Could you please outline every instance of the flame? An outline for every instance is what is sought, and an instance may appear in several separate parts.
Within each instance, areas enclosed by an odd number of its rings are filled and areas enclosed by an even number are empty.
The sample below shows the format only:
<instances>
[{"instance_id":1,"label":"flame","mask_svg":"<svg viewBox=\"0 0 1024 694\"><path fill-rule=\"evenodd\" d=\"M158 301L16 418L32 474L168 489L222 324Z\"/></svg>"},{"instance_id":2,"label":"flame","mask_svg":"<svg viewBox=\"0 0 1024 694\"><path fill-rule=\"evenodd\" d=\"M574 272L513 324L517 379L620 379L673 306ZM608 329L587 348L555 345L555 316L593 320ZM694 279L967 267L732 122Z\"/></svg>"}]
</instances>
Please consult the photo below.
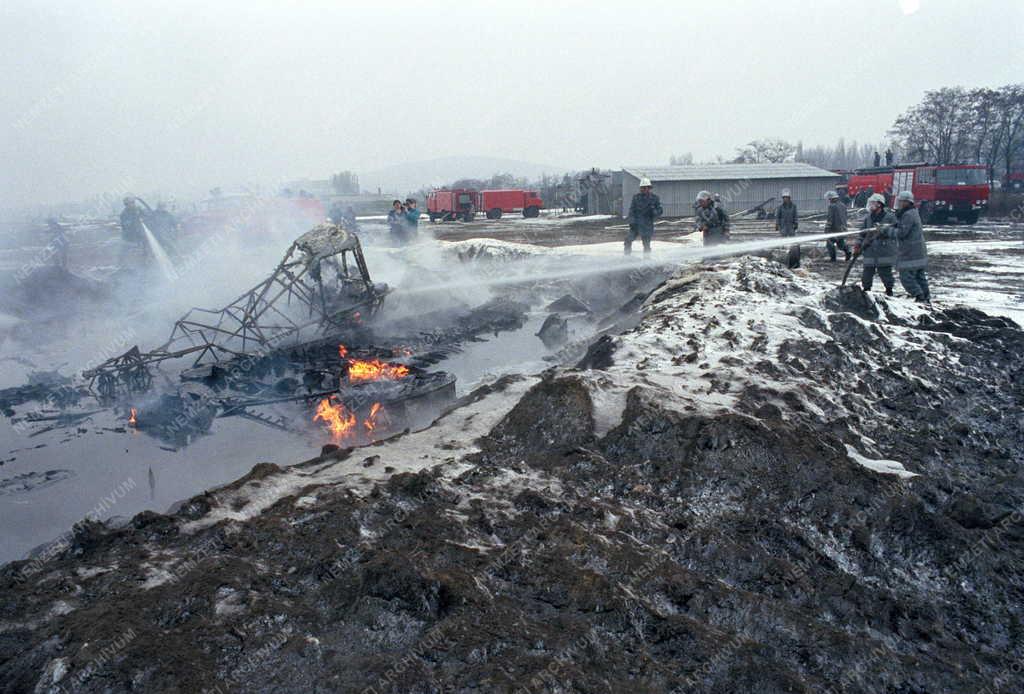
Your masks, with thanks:
<instances>
[{"instance_id":1,"label":"flame","mask_svg":"<svg viewBox=\"0 0 1024 694\"><path fill-rule=\"evenodd\" d=\"M381 414L383 410L382 406L379 402L373 404L366 418L363 423L366 431L372 433L377 428L378 424L377 418L379 414Z\"/></svg>"},{"instance_id":2,"label":"flame","mask_svg":"<svg viewBox=\"0 0 1024 694\"><path fill-rule=\"evenodd\" d=\"M408 376L410 372L408 367L403 365L384 362L379 359L365 360L348 357L349 351L343 344L339 344L338 351L340 358L348 361L348 374L349 382L354 383L366 381L387 380L394 380Z\"/></svg>"},{"instance_id":3,"label":"flame","mask_svg":"<svg viewBox=\"0 0 1024 694\"><path fill-rule=\"evenodd\" d=\"M326 423L334 439L338 441L343 441L354 438L360 432L359 419L354 411L350 410L334 396L320 400L312 421L322 421ZM382 424L387 424L387 417L382 405L378 402L373 404L362 422L362 429L371 436Z\"/></svg>"},{"instance_id":4,"label":"flame","mask_svg":"<svg viewBox=\"0 0 1024 694\"><path fill-rule=\"evenodd\" d=\"M130 414L128 420L128 425L133 427L137 425L137 410L133 406L130 410Z\"/></svg>"},{"instance_id":5,"label":"flame","mask_svg":"<svg viewBox=\"0 0 1024 694\"><path fill-rule=\"evenodd\" d=\"M321 420L326 423L333 436L338 439L343 439L352 434L356 424L356 416L340 402L332 403L330 398L324 398L319 403L313 421Z\"/></svg>"},{"instance_id":6,"label":"flame","mask_svg":"<svg viewBox=\"0 0 1024 694\"><path fill-rule=\"evenodd\" d=\"M353 383L365 381L388 380L393 380L405 377L409 374L409 368L403 365L387 363L378 359L366 360L349 359L348 373L349 381Z\"/></svg>"}]
</instances>

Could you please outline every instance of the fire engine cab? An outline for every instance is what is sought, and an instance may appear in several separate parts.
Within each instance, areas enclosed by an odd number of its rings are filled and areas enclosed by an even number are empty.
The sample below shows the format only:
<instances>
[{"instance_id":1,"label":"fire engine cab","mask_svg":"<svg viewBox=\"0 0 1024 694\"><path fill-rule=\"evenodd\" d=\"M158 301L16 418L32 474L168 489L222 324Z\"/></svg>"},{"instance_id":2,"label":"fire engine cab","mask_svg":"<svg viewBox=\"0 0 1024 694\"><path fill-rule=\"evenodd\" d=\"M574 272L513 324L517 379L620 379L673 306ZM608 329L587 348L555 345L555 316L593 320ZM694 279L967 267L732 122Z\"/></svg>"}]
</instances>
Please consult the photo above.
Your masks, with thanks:
<instances>
[{"instance_id":1,"label":"fire engine cab","mask_svg":"<svg viewBox=\"0 0 1024 694\"><path fill-rule=\"evenodd\" d=\"M934 165L926 163L909 163L885 167L877 167L858 169L851 174L846 184L849 196L853 199L855 206L862 207L873 192L885 195L890 206L897 193L907 190L912 192L917 203L923 222L933 224L948 222L952 217L965 224L974 224L987 207L990 193L986 167L982 165Z\"/></svg>"}]
</instances>

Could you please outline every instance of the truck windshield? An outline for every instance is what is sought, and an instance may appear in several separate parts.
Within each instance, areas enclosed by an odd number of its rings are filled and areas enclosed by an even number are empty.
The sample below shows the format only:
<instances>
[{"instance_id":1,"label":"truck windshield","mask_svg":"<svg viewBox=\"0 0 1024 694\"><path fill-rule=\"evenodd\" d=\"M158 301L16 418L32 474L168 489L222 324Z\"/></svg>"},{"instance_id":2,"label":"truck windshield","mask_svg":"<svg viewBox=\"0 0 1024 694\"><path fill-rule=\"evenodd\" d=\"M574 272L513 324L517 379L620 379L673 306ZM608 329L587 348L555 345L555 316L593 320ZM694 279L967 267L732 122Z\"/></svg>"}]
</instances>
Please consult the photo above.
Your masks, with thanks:
<instances>
[{"instance_id":1,"label":"truck windshield","mask_svg":"<svg viewBox=\"0 0 1024 694\"><path fill-rule=\"evenodd\" d=\"M940 169L936 172L937 176L937 181L939 185L977 185L984 184L987 180L985 169L981 168L972 168L970 169Z\"/></svg>"}]
</instances>

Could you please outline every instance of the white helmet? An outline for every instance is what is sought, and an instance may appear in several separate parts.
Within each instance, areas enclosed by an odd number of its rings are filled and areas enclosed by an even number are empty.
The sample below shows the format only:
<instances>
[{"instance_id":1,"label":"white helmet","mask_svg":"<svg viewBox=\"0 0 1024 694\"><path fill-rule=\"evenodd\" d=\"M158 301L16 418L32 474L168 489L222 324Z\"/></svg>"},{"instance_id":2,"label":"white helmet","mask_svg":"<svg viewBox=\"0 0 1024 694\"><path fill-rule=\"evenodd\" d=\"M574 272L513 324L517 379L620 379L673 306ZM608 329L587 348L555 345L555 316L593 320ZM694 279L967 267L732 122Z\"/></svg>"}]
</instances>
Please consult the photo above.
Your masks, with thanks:
<instances>
[{"instance_id":1,"label":"white helmet","mask_svg":"<svg viewBox=\"0 0 1024 694\"><path fill-rule=\"evenodd\" d=\"M904 201L914 204L915 201L912 192L904 190L900 192L897 196L897 201L903 202Z\"/></svg>"},{"instance_id":2,"label":"white helmet","mask_svg":"<svg viewBox=\"0 0 1024 694\"><path fill-rule=\"evenodd\" d=\"M885 197L879 193L874 193L868 198L867 202L870 206L870 203L875 202L879 203L883 207L886 203Z\"/></svg>"},{"instance_id":3,"label":"white helmet","mask_svg":"<svg viewBox=\"0 0 1024 694\"><path fill-rule=\"evenodd\" d=\"M711 199L711 193L705 190L701 190L696 197L696 202L699 202L703 200L707 200Z\"/></svg>"},{"instance_id":4,"label":"white helmet","mask_svg":"<svg viewBox=\"0 0 1024 694\"><path fill-rule=\"evenodd\" d=\"M839 197L837 193L832 190L830 190L825 193L825 196L824 196L826 200L831 200L836 199Z\"/></svg>"},{"instance_id":5,"label":"white helmet","mask_svg":"<svg viewBox=\"0 0 1024 694\"><path fill-rule=\"evenodd\" d=\"M789 189L782 189L781 193L781 197L791 197L791 193Z\"/></svg>"},{"instance_id":6,"label":"white helmet","mask_svg":"<svg viewBox=\"0 0 1024 694\"><path fill-rule=\"evenodd\" d=\"M651 181L648 177L644 176L644 177L640 178L639 187L651 187L652 185Z\"/></svg>"}]
</instances>

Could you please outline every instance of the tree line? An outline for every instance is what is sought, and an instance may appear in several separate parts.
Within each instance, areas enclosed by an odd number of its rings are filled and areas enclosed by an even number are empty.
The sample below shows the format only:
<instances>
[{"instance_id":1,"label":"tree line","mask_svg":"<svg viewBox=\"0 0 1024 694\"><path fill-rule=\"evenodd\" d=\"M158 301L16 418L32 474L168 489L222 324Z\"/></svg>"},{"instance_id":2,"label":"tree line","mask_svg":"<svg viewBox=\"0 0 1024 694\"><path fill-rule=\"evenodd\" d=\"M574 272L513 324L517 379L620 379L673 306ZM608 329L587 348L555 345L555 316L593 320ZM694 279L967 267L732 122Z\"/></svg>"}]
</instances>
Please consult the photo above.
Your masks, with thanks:
<instances>
[{"instance_id":1,"label":"tree line","mask_svg":"<svg viewBox=\"0 0 1024 694\"><path fill-rule=\"evenodd\" d=\"M927 92L921 102L909 109L897 119L890 133L907 158L940 164L967 163L989 165L990 179L1000 177L1016 170L1024 153L1024 84L1011 84L996 89L986 88L966 89L962 87L947 87Z\"/></svg>"},{"instance_id":2,"label":"tree line","mask_svg":"<svg viewBox=\"0 0 1024 694\"><path fill-rule=\"evenodd\" d=\"M841 137L834 146L823 145L805 146L799 141L794 144L778 138L757 139L736 148L734 157L716 156L714 163L756 163L801 162L827 169L852 169L876 165L876 156L884 162L886 149L891 151L896 161L926 161L937 165L956 164L980 164L988 166L990 179L1001 178L1024 167L1024 84L1012 84L997 88L978 88L948 87L926 92L923 99L898 117L888 132L889 140L880 144L847 142ZM694 164L692 153L670 155L669 165Z\"/></svg>"}]
</instances>

